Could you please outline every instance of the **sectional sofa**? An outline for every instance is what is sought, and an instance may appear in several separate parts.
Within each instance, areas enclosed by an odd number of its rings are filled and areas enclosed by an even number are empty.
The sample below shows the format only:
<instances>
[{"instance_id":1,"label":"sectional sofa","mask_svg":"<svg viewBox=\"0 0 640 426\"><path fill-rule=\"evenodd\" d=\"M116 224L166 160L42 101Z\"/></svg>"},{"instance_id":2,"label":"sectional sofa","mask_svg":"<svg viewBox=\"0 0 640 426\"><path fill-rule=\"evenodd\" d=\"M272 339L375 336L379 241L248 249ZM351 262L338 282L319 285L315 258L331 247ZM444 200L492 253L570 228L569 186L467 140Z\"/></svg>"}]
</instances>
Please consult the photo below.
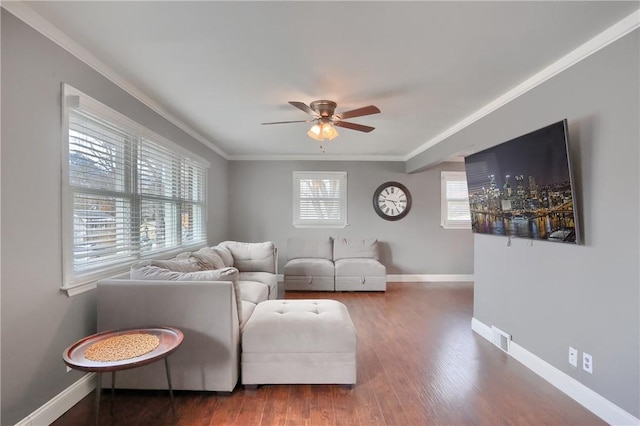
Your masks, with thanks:
<instances>
[{"instance_id":1,"label":"sectional sofa","mask_svg":"<svg viewBox=\"0 0 640 426\"><path fill-rule=\"evenodd\" d=\"M284 290L311 291L386 291L386 268L380 261L380 249L378 239L353 239L327 237L319 239L290 238L287 242L287 252L288 260L284 267Z\"/></svg>"},{"instance_id":2,"label":"sectional sofa","mask_svg":"<svg viewBox=\"0 0 640 426\"><path fill-rule=\"evenodd\" d=\"M214 247L207 247L192 253L183 253L170 260L149 260L134 264L129 272L99 281L97 287L97 331L150 326L174 326L183 331L185 337L182 345L170 358L173 389L179 390L214 391L232 392L238 381L239 375L241 332L259 302L277 298L277 249L273 242L253 243L226 241ZM118 372L116 387L132 389L167 389L163 363L155 363L144 367ZM104 377L103 386L111 386L109 377Z\"/></svg>"}]
</instances>

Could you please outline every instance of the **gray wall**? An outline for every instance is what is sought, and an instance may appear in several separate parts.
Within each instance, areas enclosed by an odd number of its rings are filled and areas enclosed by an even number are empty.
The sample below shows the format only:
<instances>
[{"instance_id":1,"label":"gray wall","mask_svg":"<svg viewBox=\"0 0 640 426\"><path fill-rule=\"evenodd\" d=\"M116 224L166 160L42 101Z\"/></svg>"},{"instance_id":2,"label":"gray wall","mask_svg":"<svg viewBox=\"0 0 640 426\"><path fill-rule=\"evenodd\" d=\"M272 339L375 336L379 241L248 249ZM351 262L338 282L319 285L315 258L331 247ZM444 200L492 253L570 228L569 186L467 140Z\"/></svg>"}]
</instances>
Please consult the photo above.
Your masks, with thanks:
<instances>
[{"instance_id":1,"label":"gray wall","mask_svg":"<svg viewBox=\"0 0 640 426\"><path fill-rule=\"evenodd\" d=\"M564 118L569 122L570 149L575 173L584 246L514 240L509 248L505 237L475 235L475 260L474 317L488 325L495 325L511 334L515 342L635 416L640 418L640 322L639 223L640 212L639 187L640 95L639 34L636 30L442 143L438 148L421 156L422 164L428 164L473 145L479 148L494 145ZM568 366L568 349L570 345L593 356L594 374ZM421 164L415 161L409 168L418 170Z\"/></svg>"},{"instance_id":2,"label":"gray wall","mask_svg":"<svg viewBox=\"0 0 640 426\"><path fill-rule=\"evenodd\" d=\"M232 239L243 241L274 241L279 248L279 272L287 259L286 243L288 237L320 237L335 236L351 238L377 237L383 244L383 261L389 274L473 274L473 258L472 235L470 230L446 230L440 227L440 170L457 171L464 169L464 163L445 163L420 173L408 175L404 171L404 162L276 161L231 161L229 167L229 234ZM292 194L293 190L292 171L346 171L348 182L348 228L319 229L297 228L293 226ZM387 181L397 181L403 183L412 194L412 207L410 213L402 220L393 222L381 219L373 210L372 201L373 194L378 186Z\"/></svg>"},{"instance_id":3,"label":"gray wall","mask_svg":"<svg viewBox=\"0 0 640 426\"><path fill-rule=\"evenodd\" d=\"M211 163L209 187L208 237L213 241L226 238L227 207L225 202L227 187L227 162L143 105L96 72L2 9L1 34L2 87L1 110L2 129L1 188L2 219L1 226L1 320L2 424L15 424L83 376L81 372L66 373L61 355L66 346L96 330L95 292L90 292L71 298L61 291L61 190L60 161L61 155L60 82L66 82L206 159Z\"/></svg>"}]
</instances>

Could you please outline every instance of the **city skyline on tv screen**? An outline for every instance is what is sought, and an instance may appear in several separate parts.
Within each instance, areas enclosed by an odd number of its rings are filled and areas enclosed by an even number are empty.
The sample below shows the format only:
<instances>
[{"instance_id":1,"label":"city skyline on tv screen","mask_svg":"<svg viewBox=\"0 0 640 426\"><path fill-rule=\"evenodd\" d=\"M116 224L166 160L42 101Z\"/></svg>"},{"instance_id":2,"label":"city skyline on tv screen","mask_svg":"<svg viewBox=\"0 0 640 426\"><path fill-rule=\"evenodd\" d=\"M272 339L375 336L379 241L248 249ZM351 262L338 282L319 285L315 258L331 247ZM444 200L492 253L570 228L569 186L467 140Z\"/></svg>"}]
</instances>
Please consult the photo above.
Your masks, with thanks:
<instances>
[{"instance_id":1,"label":"city skyline on tv screen","mask_svg":"<svg viewBox=\"0 0 640 426\"><path fill-rule=\"evenodd\" d=\"M566 122L564 120L466 157L465 162L473 232L479 233L573 243L578 243L576 221L574 213L574 196L568 155L566 131Z\"/></svg>"}]
</instances>

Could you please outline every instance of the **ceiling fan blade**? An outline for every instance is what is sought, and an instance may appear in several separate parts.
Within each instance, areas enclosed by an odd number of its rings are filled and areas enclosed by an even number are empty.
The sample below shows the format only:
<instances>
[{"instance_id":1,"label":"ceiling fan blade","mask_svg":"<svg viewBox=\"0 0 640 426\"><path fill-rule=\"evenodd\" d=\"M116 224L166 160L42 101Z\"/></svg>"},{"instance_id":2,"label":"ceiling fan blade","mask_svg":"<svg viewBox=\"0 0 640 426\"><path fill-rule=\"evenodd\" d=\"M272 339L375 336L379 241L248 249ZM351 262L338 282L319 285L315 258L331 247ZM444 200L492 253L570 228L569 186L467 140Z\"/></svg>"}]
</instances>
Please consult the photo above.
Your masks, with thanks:
<instances>
[{"instance_id":1,"label":"ceiling fan blade","mask_svg":"<svg viewBox=\"0 0 640 426\"><path fill-rule=\"evenodd\" d=\"M368 126L349 122L339 121L335 121L332 123L336 126L342 127L354 130L365 132L370 132L376 128Z\"/></svg>"},{"instance_id":2,"label":"ceiling fan blade","mask_svg":"<svg viewBox=\"0 0 640 426\"><path fill-rule=\"evenodd\" d=\"M381 112L379 108L373 105L369 105L364 107L336 114L340 119L344 119L363 116L368 115L379 113Z\"/></svg>"},{"instance_id":3,"label":"ceiling fan blade","mask_svg":"<svg viewBox=\"0 0 640 426\"><path fill-rule=\"evenodd\" d=\"M314 121L316 119L311 119L313 120L301 120L291 121L287 121L271 122L261 123L262 125L281 124L293 123L310 122Z\"/></svg>"},{"instance_id":4,"label":"ceiling fan blade","mask_svg":"<svg viewBox=\"0 0 640 426\"><path fill-rule=\"evenodd\" d=\"M309 114L314 116L318 116L318 113L317 113L303 102L295 101L289 101L289 104Z\"/></svg>"}]
</instances>

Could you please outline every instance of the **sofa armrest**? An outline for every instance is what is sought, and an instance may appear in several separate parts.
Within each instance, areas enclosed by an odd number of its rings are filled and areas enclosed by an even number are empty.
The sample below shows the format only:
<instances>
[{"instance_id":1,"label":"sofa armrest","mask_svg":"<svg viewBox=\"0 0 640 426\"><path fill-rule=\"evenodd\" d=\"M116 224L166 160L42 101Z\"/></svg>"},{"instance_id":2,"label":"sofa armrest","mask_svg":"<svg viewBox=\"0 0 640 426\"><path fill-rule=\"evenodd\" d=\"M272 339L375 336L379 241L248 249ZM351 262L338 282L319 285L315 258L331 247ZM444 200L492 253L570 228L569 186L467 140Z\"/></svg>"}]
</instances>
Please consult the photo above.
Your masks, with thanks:
<instances>
[{"instance_id":1,"label":"sofa armrest","mask_svg":"<svg viewBox=\"0 0 640 426\"><path fill-rule=\"evenodd\" d=\"M149 326L174 326L184 333L184 342L170 359L174 389L191 390L232 391L238 381L238 367L240 335L233 283L224 281L217 282L205 281L192 282L176 281L142 281L126 279L105 279L98 282L97 293L98 331ZM143 367L125 371L118 374L116 385L123 388L144 389L166 389L166 378L163 372L163 363L156 363Z\"/></svg>"}]
</instances>

